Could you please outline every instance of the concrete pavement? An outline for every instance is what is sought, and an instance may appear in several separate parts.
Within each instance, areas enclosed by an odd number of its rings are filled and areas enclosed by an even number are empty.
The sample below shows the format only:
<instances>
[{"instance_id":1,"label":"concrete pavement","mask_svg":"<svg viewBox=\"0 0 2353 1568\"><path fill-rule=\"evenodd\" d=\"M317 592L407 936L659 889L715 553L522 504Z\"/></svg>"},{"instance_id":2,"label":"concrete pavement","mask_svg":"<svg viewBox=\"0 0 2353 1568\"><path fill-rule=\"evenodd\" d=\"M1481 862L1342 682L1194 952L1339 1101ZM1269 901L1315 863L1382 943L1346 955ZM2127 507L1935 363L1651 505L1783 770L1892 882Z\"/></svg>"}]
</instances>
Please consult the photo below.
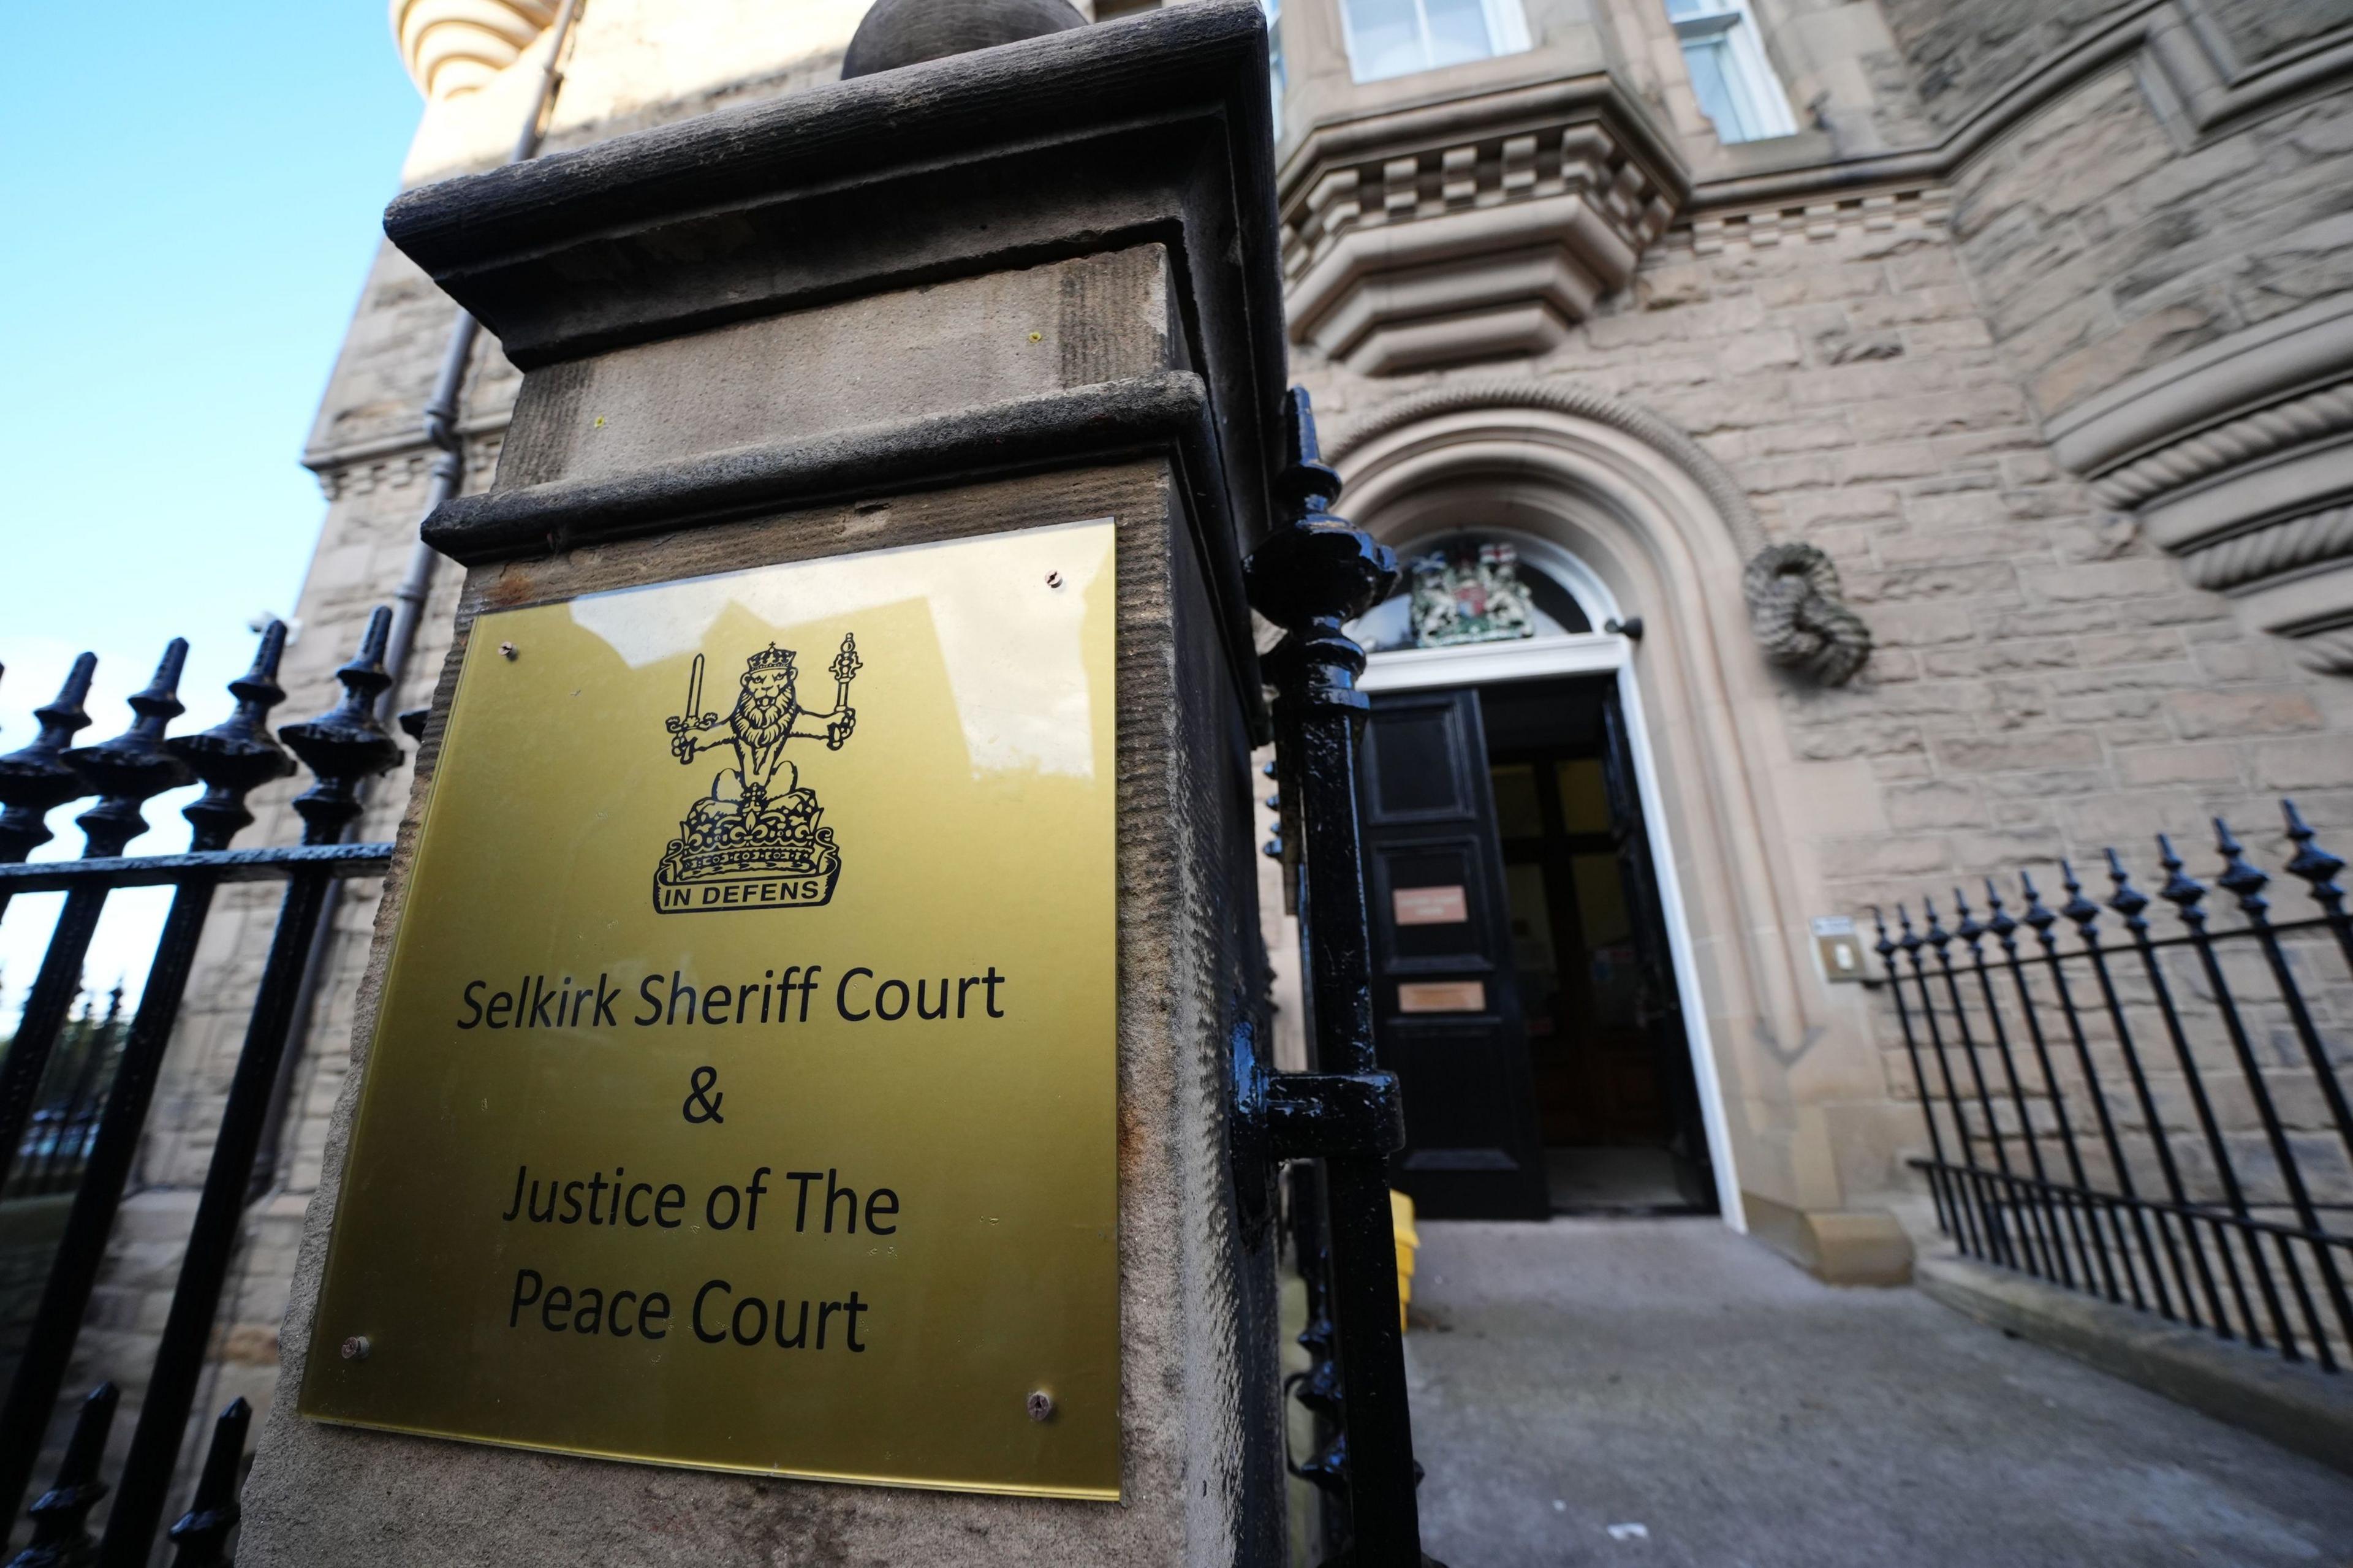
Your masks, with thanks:
<instances>
[{"instance_id":1,"label":"concrete pavement","mask_svg":"<svg viewBox=\"0 0 2353 1568\"><path fill-rule=\"evenodd\" d=\"M1828 1288L1713 1219L1563 1219L1542 1225L1425 1222L1408 1351L1428 1551L1452 1568L2007 1568L2291 1564L2353 1568L2353 1480L2058 1354L1982 1326L1910 1290Z\"/></svg>"}]
</instances>

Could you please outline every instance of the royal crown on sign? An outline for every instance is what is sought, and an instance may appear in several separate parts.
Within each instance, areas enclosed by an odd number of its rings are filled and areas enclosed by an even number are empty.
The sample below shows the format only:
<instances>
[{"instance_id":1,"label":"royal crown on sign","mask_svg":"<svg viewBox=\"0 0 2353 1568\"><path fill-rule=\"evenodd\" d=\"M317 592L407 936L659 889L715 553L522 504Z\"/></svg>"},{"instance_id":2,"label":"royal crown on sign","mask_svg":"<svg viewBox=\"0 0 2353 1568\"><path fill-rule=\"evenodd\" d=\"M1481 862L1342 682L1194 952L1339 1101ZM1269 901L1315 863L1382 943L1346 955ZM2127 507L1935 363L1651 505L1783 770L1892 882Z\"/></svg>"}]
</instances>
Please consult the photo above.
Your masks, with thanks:
<instances>
[{"instance_id":1,"label":"royal crown on sign","mask_svg":"<svg viewBox=\"0 0 2353 1568\"><path fill-rule=\"evenodd\" d=\"M772 643L765 649L754 653L747 662L747 670L780 668L790 673L794 672L795 650L781 649Z\"/></svg>"}]
</instances>

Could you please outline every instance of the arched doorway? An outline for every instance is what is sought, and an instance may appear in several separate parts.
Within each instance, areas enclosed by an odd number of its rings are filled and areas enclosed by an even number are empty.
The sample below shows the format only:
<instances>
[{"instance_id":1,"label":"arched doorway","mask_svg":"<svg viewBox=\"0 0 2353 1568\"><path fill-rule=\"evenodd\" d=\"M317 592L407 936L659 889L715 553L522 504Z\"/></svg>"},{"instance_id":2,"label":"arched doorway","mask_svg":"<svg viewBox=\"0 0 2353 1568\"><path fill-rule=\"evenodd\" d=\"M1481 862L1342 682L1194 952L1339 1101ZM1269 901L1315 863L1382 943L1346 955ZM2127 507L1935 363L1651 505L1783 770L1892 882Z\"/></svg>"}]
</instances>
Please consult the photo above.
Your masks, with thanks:
<instances>
[{"instance_id":1,"label":"arched doorway","mask_svg":"<svg viewBox=\"0 0 2353 1568\"><path fill-rule=\"evenodd\" d=\"M1813 969L1798 842L1778 795L1803 787L1779 711L1794 679L1771 668L1742 579L1772 548L1738 483L1688 437L1649 411L1575 383L1488 380L1414 394L1366 411L1335 432L1325 454L1345 480L1345 512L1381 541L1404 549L1468 531L1506 541L1569 592L1591 628L1638 618L1645 629L1639 640L1591 629L1439 650L1394 647L1374 656L1366 684L1373 690L1514 684L1556 676L1607 677L1623 716L1718 1205L1727 1225L1745 1230L1760 1217L1775 1237L1799 1237L1804 1213L1842 1206L1841 1179L1810 1100L1852 1065L1815 1048L1833 1037L1823 985Z\"/></svg>"},{"instance_id":2,"label":"arched doorway","mask_svg":"<svg viewBox=\"0 0 2353 1568\"><path fill-rule=\"evenodd\" d=\"M1609 588L1575 556L1551 541L1505 529L1455 529L1398 543L1407 583L1351 628L1371 655L1363 684L1372 699L1360 789L1374 931L1377 1030L1384 1058L1406 1080L1409 1136L1396 1177L1431 1217L1539 1217L1556 1213L1737 1212L1704 1011L1695 1002L1687 932L1656 837L1660 819L1627 637Z\"/></svg>"}]
</instances>

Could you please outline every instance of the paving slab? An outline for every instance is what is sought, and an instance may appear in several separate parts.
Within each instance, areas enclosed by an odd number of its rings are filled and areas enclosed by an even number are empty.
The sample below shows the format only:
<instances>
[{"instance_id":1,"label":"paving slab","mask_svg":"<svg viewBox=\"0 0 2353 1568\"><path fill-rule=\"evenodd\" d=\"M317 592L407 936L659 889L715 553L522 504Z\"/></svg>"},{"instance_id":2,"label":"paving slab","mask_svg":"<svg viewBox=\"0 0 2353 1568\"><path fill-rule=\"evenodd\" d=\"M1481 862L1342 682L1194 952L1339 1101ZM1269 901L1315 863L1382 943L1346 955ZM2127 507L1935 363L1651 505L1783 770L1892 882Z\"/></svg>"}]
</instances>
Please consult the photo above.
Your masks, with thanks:
<instances>
[{"instance_id":1,"label":"paving slab","mask_svg":"<svg viewBox=\"0 0 2353 1568\"><path fill-rule=\"evenodd\" d=\"M1708 1568L2110 1568L2292 1564L2353 1568L2353 1479L2062 1355L1976 1322L1913 1290L1829 1288L1715 1219L1557 1219L1546 1224L1424 1222L1408 1350L1427 1550L1452 1568L1704 1567Z\"/></svg>"}]
</instances>

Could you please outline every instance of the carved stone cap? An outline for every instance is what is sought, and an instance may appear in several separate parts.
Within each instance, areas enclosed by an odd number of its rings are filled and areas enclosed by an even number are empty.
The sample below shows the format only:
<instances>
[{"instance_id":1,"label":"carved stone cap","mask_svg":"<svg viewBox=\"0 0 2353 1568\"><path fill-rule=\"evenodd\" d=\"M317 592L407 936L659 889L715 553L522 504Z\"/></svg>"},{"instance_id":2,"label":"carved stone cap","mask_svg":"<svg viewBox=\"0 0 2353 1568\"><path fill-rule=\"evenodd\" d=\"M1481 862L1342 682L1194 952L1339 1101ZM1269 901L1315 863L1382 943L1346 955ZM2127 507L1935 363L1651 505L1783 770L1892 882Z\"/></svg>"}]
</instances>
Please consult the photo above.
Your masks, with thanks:
<instances>
[{"instance_id":1,"label":"carved stone cap","mask_svg":"<svg viewBox=\"0 0 2353 1568\"><path fill-rule=\"evenodd\" d=\"M391 25L409 75L429 100L438 100L477 91L517 58L554 20L558 7L554 0L390 0Z\"/></svg>"},{"instance_id":2,"label":"carved stone cap","mask_svg":"<svg viewBox=\"0 0 2353 1568\"><path fill-rule=\"evenodd\" d=\"M1514 89L1314 127L1284 167L1281 195L1284 271L1291 339L1372 374L1548 349L1631 275L1643 250L1662 232L1690 193L1689 173L1641 110L1611 78L1599 73L1536 87Z\"/></svg>"},{"instance_id":3,"label":"carved stone cap","mask_svg":"<svg viewBox=\"0 0 2353 1568\"><path fill-rule=\"evenodd\" d=\"M1208 240L1198 291L1240 290L1236 306L1270 328L1261 351L1270 432L1284 384L1279 319L1265 23L1253 0L1200 0L1135 17L962 54L679 122L405 193L386 209L387 236L499 337L509 358L522 369L852 294L1161 240L1181 226Z\"/></svg>"},{"instance_id":4,"label":"carved stone cap","mask_svg":"<svg viewBox=\"0 0 2353 1568\"><path fill-rule=\"evenodd\" d=\"M1155 453L1174 462L1239 670L1251 665L1238 556L1266 532L1285 387L1266 26L1256 0L1198 0L1160 11L908 66L406 192L386 212L388 237L499 339L532 388L560 388L575 361L691 336L717 354L722 326L1155 245L1168 257L1171 368L1153 374L1072 376L1072 385L833 430L783 413L743 447L598 479L589 489L551 482L452 499L426 521L426 538L473 563L547 553L559 541L676 529L852 494L867 496Z\"/></svg>"}]
</instances>

